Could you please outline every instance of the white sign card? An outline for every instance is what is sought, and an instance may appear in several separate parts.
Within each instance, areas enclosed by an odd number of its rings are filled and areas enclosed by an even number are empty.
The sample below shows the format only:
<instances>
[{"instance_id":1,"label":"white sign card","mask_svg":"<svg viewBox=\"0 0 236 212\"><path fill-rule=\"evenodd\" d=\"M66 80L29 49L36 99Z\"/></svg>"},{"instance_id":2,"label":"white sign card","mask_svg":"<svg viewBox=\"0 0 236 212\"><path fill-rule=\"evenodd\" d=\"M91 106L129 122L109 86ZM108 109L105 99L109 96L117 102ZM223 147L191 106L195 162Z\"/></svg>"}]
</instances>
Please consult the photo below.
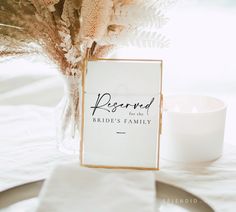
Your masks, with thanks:
<instances>
[{"instance_id":1,"label":"white sign card","mask_svg":"<svg viewBox=\"0 0 236 212\"><path fill-rule=\"evenodd\" d=\"M120 168L143 169L157 170L159 166L159 143L160 133L161 105L162 97L161 93L162 77L162 61L156 60L134 60L98 59L89 61L88 60L86 74L84 71L83 82L83 100L82 123L81 154L81 165L92 167L111 168Z\"/></svg>"}]
</instances>

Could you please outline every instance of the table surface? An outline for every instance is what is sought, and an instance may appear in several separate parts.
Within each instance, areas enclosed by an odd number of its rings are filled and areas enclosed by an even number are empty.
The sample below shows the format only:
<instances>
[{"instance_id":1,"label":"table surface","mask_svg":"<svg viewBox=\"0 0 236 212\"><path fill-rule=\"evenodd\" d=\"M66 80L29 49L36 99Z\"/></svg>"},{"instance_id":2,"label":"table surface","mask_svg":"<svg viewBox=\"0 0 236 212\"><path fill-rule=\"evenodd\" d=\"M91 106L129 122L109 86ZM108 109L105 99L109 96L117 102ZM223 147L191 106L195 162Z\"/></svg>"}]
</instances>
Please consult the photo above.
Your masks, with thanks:
<instances>
[{"instance_id":1,"label":"table surface","mask_svg":"<svg viewBox=\"0 0 236 212\"><path fill-rule=\"evenodd\" d=\"M54 75L27 75L13 75L1 75L0 80L0 182L0 191L25 183L47 178L53 167L60 163L78 161L78 156L65 155L57 150L55 136L54 108L48 106L54 106L60 99L63 94L63 89L62 82ZM226 89L226 93L214 93L210 94L224 100L228 104L227 115L224 153L222 157L216 161L209 163L185 166L177 163L161 160L160 165L161 170L156 173L157 180L178 186L200 197L210 205L217 211L233 211L236 207L236 145L235 141L236 137L235 125L236 109L236 99L234 93L228 93Z\"/></svg>"},{"instance_id":2,"label":"table surface","mask_svg":"<svg viewBox=\"0 0 236 212\"><path fill-rule=\"evenodd\" d=\"M66 155L57 150L55 138L55 129L53 112L53 108L49 108L36 106L0 106L0 165L0 191L20 184L37 180L47 178L51 170L56 164L73 161L78 161L78 156ZM185 189L190 192L200 197L218 211L233 211L236 206L236 146L225 141L224 155L216 161L197 165L182 165L177 163L161 160L161 170L156 172L156 176L159 181L170 183Z\"/></svg>"}]
</instances>

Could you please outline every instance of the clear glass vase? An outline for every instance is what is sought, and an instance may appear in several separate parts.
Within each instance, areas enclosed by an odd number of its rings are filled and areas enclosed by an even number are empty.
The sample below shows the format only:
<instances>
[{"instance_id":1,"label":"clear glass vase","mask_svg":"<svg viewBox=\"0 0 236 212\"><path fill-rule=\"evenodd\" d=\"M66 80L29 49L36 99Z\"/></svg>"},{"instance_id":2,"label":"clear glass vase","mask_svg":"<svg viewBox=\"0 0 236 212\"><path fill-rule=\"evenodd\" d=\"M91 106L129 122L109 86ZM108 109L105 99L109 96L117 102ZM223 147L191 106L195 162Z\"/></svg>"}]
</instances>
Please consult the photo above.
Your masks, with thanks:
<instances>
[{"instance_id":1,"label":"clear glass vase","mask_svg":"<svg viewBox=\"0 0 236 212\"><path fill-rule=\"evenodd\" d=\"M64 75L62 76L64 83L64 95L60 102L56 108L56 113L57 139L58 147L60 151L65 153L72 154L79 154L80 144L80 125L81 109L80 111L81 103L81 99L82 81L82 77L74 76L68 76Z\"/></svg>"}]
</instances>

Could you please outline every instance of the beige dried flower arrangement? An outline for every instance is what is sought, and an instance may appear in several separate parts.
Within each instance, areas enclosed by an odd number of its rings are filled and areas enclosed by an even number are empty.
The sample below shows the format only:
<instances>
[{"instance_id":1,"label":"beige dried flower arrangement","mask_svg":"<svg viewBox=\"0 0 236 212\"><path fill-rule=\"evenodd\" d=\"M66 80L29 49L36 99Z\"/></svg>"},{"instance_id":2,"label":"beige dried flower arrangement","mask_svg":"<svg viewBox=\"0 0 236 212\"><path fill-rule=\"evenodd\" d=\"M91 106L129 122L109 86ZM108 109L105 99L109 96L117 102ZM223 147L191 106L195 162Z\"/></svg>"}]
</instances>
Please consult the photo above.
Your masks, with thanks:
<instances>
[{"instance_id":1,"label":"beige dried flower arrangement","mask_svg":"<svg viewBox=\"0 0 236 212\"><path fill-rule=\"evenodd\" d=\"M80 112L80 92L81 72L86 56L95 57L103 57L112 49L117 46L165 47L167 43L166 38L159 34L159 28L163 26L167 20L161 12L176 1L174 0L0 0L0 56L6 56L36 53L45 54L57 64L64 78L66 90L65 95L58 107L61 112L57 113L58 121L58 133L59 148L73 153L78 152L79 146ZM89 56L86 53L89 48Z\"/></svg>"},{"instance_id":2,"label":"beige dried flower arrangement","mask_svg":"<svg viewBox=\"0 0 236 212\"><path fill-rule=\"evenodd\" d=\"M162 10L173 4L176 0L0 0L0 56L4 56L31 53L45 53L56 63L63 74L68 75L79 75L80 66L86 49L90 48L93 57L103 56L115 46L125 46L129 45L136 46L161 47L166 45L166 39L159 34L158 30L167 20L162 14Z\"/></svg>"}]
</instances>

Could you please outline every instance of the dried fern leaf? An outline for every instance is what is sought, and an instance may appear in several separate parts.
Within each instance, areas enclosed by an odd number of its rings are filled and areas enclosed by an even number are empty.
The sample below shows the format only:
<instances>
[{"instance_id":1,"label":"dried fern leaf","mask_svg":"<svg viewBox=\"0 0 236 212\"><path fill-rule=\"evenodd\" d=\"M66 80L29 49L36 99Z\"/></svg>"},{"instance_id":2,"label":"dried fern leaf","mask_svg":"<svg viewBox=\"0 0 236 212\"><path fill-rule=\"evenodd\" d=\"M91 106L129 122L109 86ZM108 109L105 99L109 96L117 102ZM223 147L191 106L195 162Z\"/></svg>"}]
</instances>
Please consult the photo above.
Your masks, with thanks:
<instances>
[{"instance_id":1,"label":"dried fern leaf","mask_svg":"<svg viewBox=\"0 0 236 212\"><path fill-rule=\"evenodd\" d=\"M117 35L111 36L109 36L105 38L101 41L100 45L108 45L115 44L119 46L132 46L147 48L161 48L168 47L169 43L169 40L158 32L152 31L129 30L124 30L124 31ZM126 35L129 34L129 36Z\"/></svg>"}]
</instances>

